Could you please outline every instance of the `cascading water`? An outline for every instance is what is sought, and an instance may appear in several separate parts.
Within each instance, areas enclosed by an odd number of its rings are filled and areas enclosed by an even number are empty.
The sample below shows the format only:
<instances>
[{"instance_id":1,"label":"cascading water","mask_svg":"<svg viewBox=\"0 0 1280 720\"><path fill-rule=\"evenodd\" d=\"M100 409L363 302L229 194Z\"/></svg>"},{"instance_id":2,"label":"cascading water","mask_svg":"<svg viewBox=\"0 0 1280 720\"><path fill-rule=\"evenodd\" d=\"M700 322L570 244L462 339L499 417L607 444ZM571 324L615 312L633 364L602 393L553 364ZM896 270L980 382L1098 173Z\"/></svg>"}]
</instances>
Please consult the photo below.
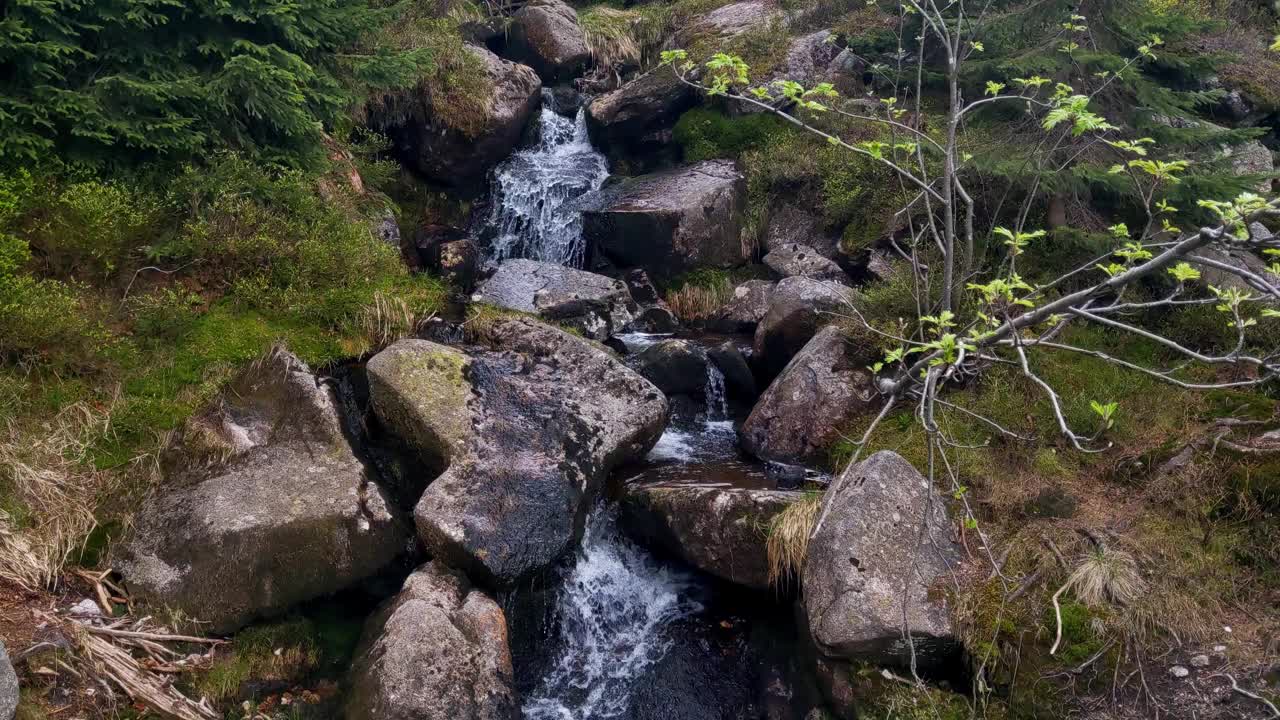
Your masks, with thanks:
<instances>
[{"instance_id":1,"label":"cascading water","mask_svg":"<svg viewBox=\"0 0 1280 720\"><path fill-rule=\"evenodd\" d=\"M518 152L497 168L493 182L493 209L488 221L489 259L496 262L512 258L524 258L580 268L584 260L581 215L576 203L583 195L600 188L608 174L607 160L589 143L584 109L580 108L573 120L557 114L552 108L554 103L549 90L544 89L544 101L538 124L539 140L535 146Z\"/></svg>"},{"instance_id":2,"label":"cascading water","mask_svg":"<svg viewBox=\"0 0 1280 720\"><path fill-rule=\"evenodd\" d=\"M707 362L707 378L704 391L707 419L708 423L730 420L729 410L726 393L725 377L719 368L712 362Z\"/></svg>"},{"instance_id":3,"label":"cascading water","mask_svg":"<svg viewBox=\"0 0 1280 720\"><path fill-rule=\"evenodd\" d=\"M665 656L673 641L666 629L671 622L700 612L703 606L692 597L695 582L690 575L663 566L623 536L617 528L613 511L600 509L591 517L576 561L562 572L563 585L559 598L560 636L553 640L558 650L552 667L526 701L523 709L526 720L590 720L620 716L626 711L635 685L644 682L644 671Z\"/></svg>"}]
</instances>

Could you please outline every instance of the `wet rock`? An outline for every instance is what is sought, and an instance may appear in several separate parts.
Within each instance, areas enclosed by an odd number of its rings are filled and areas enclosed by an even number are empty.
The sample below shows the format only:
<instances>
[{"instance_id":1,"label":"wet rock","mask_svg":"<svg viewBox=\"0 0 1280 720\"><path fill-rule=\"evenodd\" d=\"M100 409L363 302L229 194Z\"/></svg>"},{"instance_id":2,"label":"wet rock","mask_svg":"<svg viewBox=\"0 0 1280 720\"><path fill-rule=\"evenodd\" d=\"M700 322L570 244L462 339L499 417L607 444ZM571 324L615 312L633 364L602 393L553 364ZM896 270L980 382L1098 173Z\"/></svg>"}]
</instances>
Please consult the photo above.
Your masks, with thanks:
<instances>
[{"instance_id":1,"label":"wet rock","mask_svg":"<svg viewBox=\"0 0 1280 720\"><path fill-rule=\"evenodd\" d=\"M440 277L464 293L470 291L475 285L480 262L480 253L473 239L464 239L455 241L442 243L438 246L438 265Z\"/></svg>"},{"instance_id":2,"label":"wet rock","mask_svg":"<svg viewBox=\"0 0 1280 720\"><path fill-rule=\"evenodd\" d=\"M707 381L707 354L701 347L687 340L669 339L654 344L628 359L627 364L660 389L665 395L702 395Z\"/></svg>"},{"instance_id":3,"label":"wet rock","mask_svg":"<svg viewBox=\"0 0 1280 720\"><path fill-rule=\"evenodd\" d=\"M440 457L448 468L428 486L414 512L418 533L433 556L491 585L510 586L546 570L575 545L587 512L598 497L605 477L613 467L644 456L661 435L666 419L666 403L660 391L595 344L526 317L501 317L471 324L469 331L478 347L467 354L425 341L405 340L393 345L368 362L375 413L425 457Z\"/></svg>"},{"instance_id":4,"label":"wet rock","mask_svg":"<svg viewBox=\"0 0 1280 720\"><path fill-rule=\"evenodd\" d=\"M876 664L904 666L911 662L912 648L904 639L903 615L920 667L938 666L952 659L958 648L941 585L960 559L951 542L950 525L942 498L921 474L894 452L881 451L848 468L824 494L818 529L811 538L802 576L805 608L816 647L827 656Z\"/></svg>"},{"instance_id":5,"label":"wet rock","mask_svg":"<svg viewBox=\"0 0 1280 720\"><path fill-rule=\"evenodd\" d=\"M679 320L675 316L673 312L664 306L652 306L638 312L633 320L626 328L626 332L638 332L663 334L676 332L680 326Z\"/></svg>"},{"instance_id":6,"label":"wet rock","mask_svg":"<svg viewBox=\"0 0 1280 720\"><path fill-rule=\"evenodd\" d=\"M408 264L414 269L439 269L439 248L444 244L469 239L469 235L462 229L448 225L434 224L429 224L416 228L413 234L411 245L404 251Z\"/></svg>"},{"instance_id":7,"label":"wet rock","mask_svg":"<svg viewBox=\"0 0 1280 720\"><path fill-rule=\"evenodd\" d=\"M388 95L370 107L370 124L391 139L396 152L404 162L433 181L453 186L468 186L482 181L486 172L509 154L521 139L524 128L540 104L541 84L536 73L529 67L503 60L482 47L468 44L467 49L478 61L492 88L483 112L476 118L460 118L434 111L430 100L420 88L401 95Z\"/></svg>"},{"instance_id":8,"label":"wet rock","mask_svg":"<svg viewBox=\"0 0 1280 720\"><path fill-rule=\"evenodd\" d=\"M16 673L7 653L4 643L0 639L0 720L12 720L15 715L20 692Z\"/></svg>"},{"instance_id":9,"label":"wet rock","mask_svg":"<svg viewBox=\"0 0 1280 720\"><path fill-rule=\"evenodd\" d=\"M757 377L765 381L772 381L820 328L833 322L839 313L849 313L849 304L854 298L853 291L838 284L805 277L790 277L779 282L769 300L768 309L756 328L753 344L753 362Z\"/></svg>"},{"instance_id":10,"label":"wet rock","mask_svg":"<svg viewBox=\"0 0 1280 720\"><path fill-rule=\"evenodd\" d=\"M799 496L792 492L683 485L628 485L622 500L621 508L623 525L630 533L679 557L689 564L724 580L751 588L765 590L770 588L766 547L766 529L770 520Z\"/></svg>"},{"instance_id":11,"label":"wet rock","mask_svg":"<svg viewBox=\"0 0 1280 720\"><path fill-rule=\"evenodd\" d=\"M208 623L212 632L229 632L258 617L280 612L304 601L332 593L378 573L409 545L408 529L344 437L333 392L294 356L280 349L236 378L219 403L189 422L177 451L166 464L173 467L171 489L142 507L136 515L134 531L123 547L117 565L134 596L156 607L166 606Z\"/></svg>"},{"instance_id":12,"label":"wet rock","mask_svg":"<svg viewBox=\"0 0 1280 720\"><path fill-rule=\"evenodd\" d=\"M647 273L642 269L637 268L627 272L624 279L635 302L642 306L665 305L663 299Z\"/></svg>"},{"instance_id":13,"label":"wet rock","mask_svg":"<svg viewBox=\"0 0 1280 720\"><path fill-rule=\"evenodd\" d=\"M731 397L749 402L754 401L759 393L748 363L744 355L732 341L725 341L717 346L707 350L707 355L725 377L726 389Z\"/></svg>"},{"instance_id":14,"label":"wet rock","mask_svg":"<svg viewBox=\"0 0 1280 720\"><path fill-rule=\"evenodd\" d=\"M669 66L654 69L628 82L617 89L597 97L588 105L586 117L592 142L603 150L639 153L659 149L670 142L672 128L682 113L698 103L697 91L680 80Z\"/></svg>"},{"instance_id":15,"label":"wet rock","mask_svg":"<svg viewBox=\"0 0 1280 720\"><path fill-rule=\"evenodd\" d=\"M783 278L801 276L824 281L848 284L849 278L837 263L819 254L814 248L805 245L792 243L775 247L763 258L763 262L776 277Z\"/></svg>"},{"instance_id":16,"label":"wet rock","mask_svg":"<svg viewBox=\"0 0 1280 720\"><path fill-rule=\"evenodd\" d=\"M590 53L575 9L560 0L534 0L511 16L507 51L513 59L532 67L546 83L570 80L582 74L590 59Z\"/></svg>"},{"instance_id":17,"label":"wet rock","mask_svg":"<svg viewBox=\"0 0 1280 720\"><path fill-rule=\"evenodd\" d=\"M743 449L764 460L783 463L814 464L826 459L832 446L841 438L856 418L877 409L879 397L870 374L856 352L852 352L840 328L828 326L817 333L766 390L742 426L740 433Z\"/></svg>"},{"instance_id":18,"label":"wet rock","mask_svg":"<svg viewBox=\"0 0 1280 720\"><path fill-rule=\"evenodd\" d=\"M483 593L470 587L464 577L435 562L411 574L398 594L368 621L353 663L350 697L346 709L346 720L515 720L521 716L513 682L506 623L501 608Z\"/></svg>"},{"instance_id":19,"label":"wet rock","mask_svg":"<svg viewBox=\"0 0 1280 720\"><path fill-rule=\"evenodd\" d=\"M493 275L483 282L472 300L532 314L577 328L587 337L602 340L621 330L632 320L631 309L634 305L626 285L620 281L600 275L555 264L523 259L505 260Z\"/></svg>"},{"instance_id":20,"label":"wet rock","mask_svg":"<svg viewBox=\"0 0 1280 720\"><path fill-rule=\"evenodd\" d=\"M603 190L583 215L583 235L589 246L615 264L643 268L653 277L664 278L695 268L727 268L743 263L740 235L745 207L746 179L731 160L710 160L666 171L627 179Z\"/></svg>"},{"instance_id":21,"label":"wet rock","mask_svg":"<svg viewBox=\"0 0 1280 720\"><path fill-rule=\"evenodd\" d=\"M764 280L749 280L735 288L733 298L716 313L716 317L711 323L713 328L722 332L738 333L754 331L759 323L767 313L777 283Z\"/></svg>"}]
</instances>

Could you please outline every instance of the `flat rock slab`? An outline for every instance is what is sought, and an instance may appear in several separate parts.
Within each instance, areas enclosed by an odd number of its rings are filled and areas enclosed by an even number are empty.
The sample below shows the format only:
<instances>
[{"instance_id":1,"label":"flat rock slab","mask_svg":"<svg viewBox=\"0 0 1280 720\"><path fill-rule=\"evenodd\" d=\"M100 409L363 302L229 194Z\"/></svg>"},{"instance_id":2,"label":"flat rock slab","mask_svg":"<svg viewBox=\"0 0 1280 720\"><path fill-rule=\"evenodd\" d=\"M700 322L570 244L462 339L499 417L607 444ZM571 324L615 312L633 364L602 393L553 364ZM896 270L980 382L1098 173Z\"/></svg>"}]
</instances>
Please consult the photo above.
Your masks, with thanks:
<instances>
[{"instance_id":1,"label":"flat rock slab","mask_svg":"<svg viewBox=\"0 0 1280 720\"><path fill-rule=\"evenodd\" d=\"M786 243L774 247L763 257L763 262L773 274L780 278L799 276L843 284L849 284L849 277L836 262L820 254L812 247L797 243Z\"/></svg>"},{"instance_id":2,"label":"flat rock slab","mask_svg":"<svg viewBox=\"0 0 1280 720\"><path fill-rule=\"evenodd\" d=\"M473 301L529 313L576 328L592 339L603 340L620 331L633 320L632 311L636 308L627 285L622 281L585 271L554 264L524 259L513 259L502 262L495 273L482 283L473 297Z\"/></svg>"},{"instance_id":3,"label":"flat rock slab","mask_svg":"<svg viewBox=\"0 0 1280 720\"><path fill-rule=\"evenodd\" d=\"M304 363L286 352L278 352L240 374L219 403L189 422L172 465L182 469L171 476L171 487L140 509L117 565L135 597L157 606L171 607L207 623L212 632L230 632L254 619L282 612L302 602L340 590L379 572L410 546L410 532L343 434L331 388L319 384Z\"/></svg>"}]
</instances>

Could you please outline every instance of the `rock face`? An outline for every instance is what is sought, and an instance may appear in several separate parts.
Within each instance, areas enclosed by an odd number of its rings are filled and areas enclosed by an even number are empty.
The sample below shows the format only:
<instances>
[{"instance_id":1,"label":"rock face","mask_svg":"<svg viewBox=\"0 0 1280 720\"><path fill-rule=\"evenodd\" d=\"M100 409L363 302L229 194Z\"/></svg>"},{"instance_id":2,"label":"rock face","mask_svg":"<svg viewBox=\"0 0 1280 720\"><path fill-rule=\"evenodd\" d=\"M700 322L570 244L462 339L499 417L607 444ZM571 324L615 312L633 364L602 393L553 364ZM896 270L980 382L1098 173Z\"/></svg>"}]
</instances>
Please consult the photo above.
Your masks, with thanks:
<instances>
[{"instance_id":1,"label":"rock face","mask_svg":"<svg viewBox=\"0 0 1280 720\"><path fill-rule=\"evenodd\" d=\"M19 688L16 673L12 665L3 642L0 640L0 720L12 720L15 715L19 697Z\"/></svg>"},{"instance_id":2,"label":"rock face","mask_svg":"<svg viewBox=\"0 0 1280 720\"><path fill-rule=\"evenodd\" d=\"M523 312L527 312L577 328L593 339L604 340L631 322L634 305L625 282L600 275L555 264L523 259L505 260L493 275L482 283L472 300Z\"/></svg>"},{"instance_id":3,"label":"rock face","mask_svg":"<svg viewBox=\"0 0 1280 720\"><path fill-rule=\"evenodd\" d=\"M547 569L572 547L610 469L620 464L646 455L665 427L667 405L661 391L592 343L526 317L506 317L475 324L470 329L474 341L485 348L467 354L422 340L401 340L373 358L367 365L374 408L385 424L426 458L437 458L448 468L428 486L414 512L418 533L433 556L491 585L509 586Z\"/></svg>"},{"instance_id":4,"label":"rock face","mask_svg":"<svg viewBox=\"0 0 1280 720\"><path fill-rule=\"evenodd\" d=\"M629 532L655 544L700 569L724 580L762 591L769 588L765 529L772 518L800 496L793 492L669 484L627 486L621 505L622 521Z\"/></svg>"},{"instance_id":5,"label":"rock face","mask_svg":"<svg viewBox=\"0 0 1280 720\"><path fill-rule=\"evenodd\" d=\"M134 533L124 546L118 566L135 596L157 606L170 606L208 623L212 632L228 632L259 616L279 612L298 603L340 590L381 570L408 546L409 532L344 437L332 390L318 383L305 364L287 352L277 351L236 378L219 406L189 422L179 454L178 486L142 508L136 515ZM208 467L200 467L201 459L216 456Z\"/></svg>"},{"instance_id":6,"label":"rock face","mask_svg":"<svg viewBox=\"0 0 1280 720\"><path fill-rule=\"evenodd\" d=\"M680 80L670 68L664 66L652 70L612 91L599 96L588 105L586 117L591 138L596 145L607 151L619 150L636 152L659 147L669 142L672 128L681 114L698 102L697 91Z\"/></svg>"},{"instance_id":7,"label":"rock face","mask_svg":"<svg viewBox=\"0 0 1280 720\"><path fill-rule=\"evenodd\" d=\"M767 314L772 297L776 287L776 283L764 280L750 280L734 288L734 298L721 308L711 326L720 331L733 333L753 332L759 323Z\"/></svg>"},{"instance_id":8,"label":"rock face","mask_svg":"<svg viewBox=\"0 0 1280 720\"><path fill-rule=\"evenodd\" d=\"M588 64L590 55L576 11L562 0L534 0L518 11L511 18L508 50L514 59L532 67L546 83L567 81L579 76Z\"/></svg>"},{"instance_id":9,"label":"rock face","mask_svg":"<svg viewBox=\"0 0 1280 720\"><path fill-rule=\"evenodd\" d=\"M743 263L740 235L745 207L746 179L731 160L712 160L657 173L631 178L603 190L592 207L583 212L583 236L591 247L615 264L643 268L653 277L668 277L686 270L702 267L728 268Z\"/></svg>"},{"instance_id":10,"label":"rock face","mask_svg":"<svg viewBox=\"0 0 1280 720\"><path fill-rule=\"evenodd\" d=\"M627 364L655 385L666 395L701 395L706 385L708 356L704 350L690 341L678 339L669 339L653 344L628 360Z\"/></svg>"},{"instance_id":11,"label":"rock face","mask_svg":"<svg viewBox=\"0 0 1280 720\"><path fill-rule=\"evenodd\" d=\"M838 328L829 325L812 338L766 390L741 428L740 435L743 449L761 459L788 464L810 464L825 460L832 445L840 439L852 420L875 406L877 397L872 377L846 348L847 341Z\"/></svg>"},{"instance_id":12,"label":"rock face","mask_svg":"<svg viewBox=\"0 0 1280 720\"><path fill-rule=\"evenodd\" d=\"M791 243L774 247L762 260L772 273L780 278L802 276L824 281L848 284L849 278L838 264L820 254L813 248L806 245Z\"/></svg>"},{"instance_id":13,"label":"rock face","mask_svg":"<svg viewBox=\"0 0 1280 720\"><path fill-rule=\"evenodd\" d=\"M410 575L399 594L368 620L353 666L352 687L345 720L516 720L520 715L513 679L506 623L501 609L492 599L471 588L461 575L433 562Z\"/></svg>"},{"instance_id":14,"label":"rock face","mask_svg":"<svg viewBox=\"0 0 1280 720\"><path fill-rule=\"evenodd\" d=\"M835 319L834 313L848 313L848 304L853 298L852 290L832 283L805 277L792 277L780 281L770 299L768 309L756 329L753 346L753 362L759 378L768 381L777 376L791 359L820 329Z\"/></svg>"},{"instance_id":15,"label":"rock face","mask_svg":"<svg viewBox=\"0 0 1280 720\"><path fill-rule=\"evenodd\" d=\"M911 661L911 646L903 639L904 591L907 626L921 667L942 662L958 651L943 592L947 573L959 563L959 554L952 545L950 525L942 498L910 464L893 452L881 451L848 468L825 493L820 518L826 516L810 541L802 576L805 606L815 644L824 655L879 664L906 665Z\"/></svg>"},{"instance_id":16,"label":"rock face","mask_svg":"<svg viewBox=\"0 0 1280 720\"><path fill-rule=\"evenodd\" d=\"M481 116L467 122L434 112L429 98L420 95L404 98L388 98L370 111L371 124L391 138L398 155L409 165L434 181L453 186L472 185L482 180L486 172L509 154L519 141L524 128L540 104L541 84L536 73L528 67L503 60L482 47L468 45L466 49L476 57L491 86L491 92Z\"/></svg>"}]
</instances>

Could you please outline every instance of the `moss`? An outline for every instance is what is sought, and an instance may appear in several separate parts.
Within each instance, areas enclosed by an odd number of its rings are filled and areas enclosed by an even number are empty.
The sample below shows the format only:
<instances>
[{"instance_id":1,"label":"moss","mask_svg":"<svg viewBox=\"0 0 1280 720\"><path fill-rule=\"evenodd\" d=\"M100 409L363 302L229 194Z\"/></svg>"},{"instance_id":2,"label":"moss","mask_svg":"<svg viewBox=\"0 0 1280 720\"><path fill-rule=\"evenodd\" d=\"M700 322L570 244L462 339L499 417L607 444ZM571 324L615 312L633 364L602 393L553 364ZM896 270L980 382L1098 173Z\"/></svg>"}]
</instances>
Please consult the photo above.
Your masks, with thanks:
<instances>
[{"instance_id":1,"label":"moss","mask_svg":"<svg viewBox=\"0 0 1280 720\"><path fill-rule=\"evenodd\" d=\"M790 135L795 132L787 122L773 115L762 113L748 115L743 117L731 117L718 110L707 108L695 108L683 114L674 127L674 140L680 145L685 161L690 162L721 158L737 159L746 151L760 147L780 137Z\"/></svg>"},{"instance_id":2,"label":"moss","mask_svg":"<svg viewBox=\"0 0 1280 720\"><path fill-rule=\"evenodd\" d=\"M209 669L200 674L193 686L200 693L218 704L240 696L242 687L251 681L293 683L300 680L317 667L321 657L314 624L309 620L302 618L293 618L283 621L252 626L243 630L234 637L229 651L216 659Z\"/></svg>"},{"instance_id":3,"label":"moss","mask_svg":"<svg viewBox=\"0 0 1280 720\"><path fill-rule=\"evenodd\" d=\"M962 695L927 686L921 686L885 679L878 668L865 666L853 668L851 672L857 704L857 717L872 720L970 720L976 716L992 720L1004 720L1007 716L1004 704L992 699L976 702Z\"/></svg>"}]
</instances>

